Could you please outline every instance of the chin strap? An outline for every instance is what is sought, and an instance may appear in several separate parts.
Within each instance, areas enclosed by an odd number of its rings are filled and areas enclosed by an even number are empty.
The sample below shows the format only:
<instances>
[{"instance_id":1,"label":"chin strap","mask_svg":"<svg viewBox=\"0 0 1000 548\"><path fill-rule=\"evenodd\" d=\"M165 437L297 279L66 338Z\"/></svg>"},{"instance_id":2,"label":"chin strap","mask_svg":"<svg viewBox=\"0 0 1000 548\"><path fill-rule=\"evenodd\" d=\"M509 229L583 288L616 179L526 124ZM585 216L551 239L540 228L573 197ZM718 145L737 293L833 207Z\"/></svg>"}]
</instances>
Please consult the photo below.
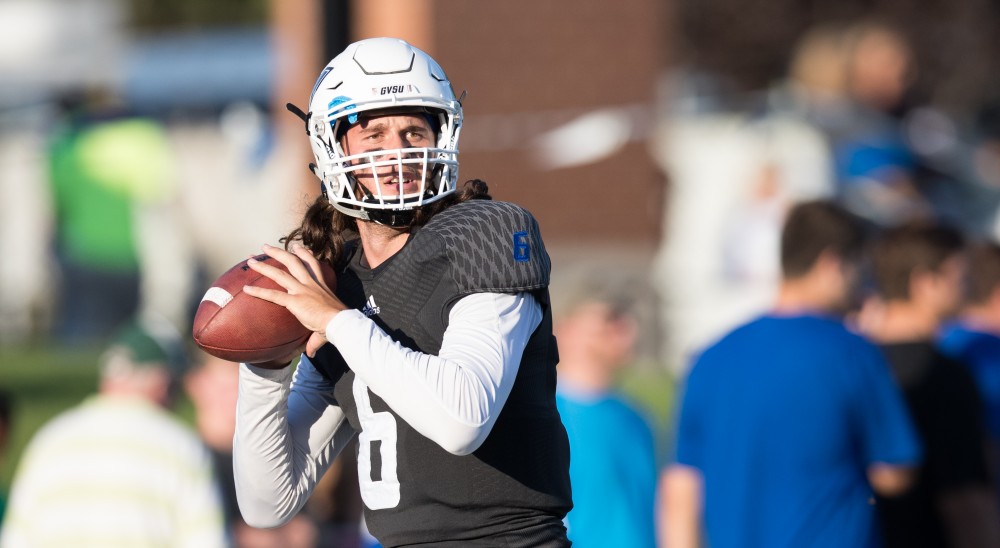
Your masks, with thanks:
<instances>
[{"instance_id":1,"label":"chin strap","mask_svg":"<svg viewBox=\"0 0 1000 548\"><path fill-rule=\"evenodd\" d=\"M401 227L408 226L412 221L414 215L414 211L410 209L370 209L364 208L370 221L387 226L394 227ZM355 180L356 188L360 188L365 195L363 202L378 203L378 200L366 187Z\"/></svg>"},{"instance_id":2,"label":"chin strap","mask_svg":"<svg viewBox=\"0 0 1000 548\"><path fill-rule=\"evenodd\" d=\"M409 226L411 224L415 214L415 210L409 209L407 210L367 210L369 220L378 224L396 228Z\"/></svg>"},{"instance_id":3,"label":"chin strap","mask_svg":"<svg viewBox=\"0 0 1000 548\"><path fill-rule=\"evenodd\" d=\"M368 209L361 207L367 215L367 219L378 224L394 227L408 226L412 220L413 216L413 212L409 210L390 210ZM379 202L377 198L362 184L359 182L353 174L349 173L346 175L354 188L359 189L365 196L362 202L368 202L374 204Z\"/></svg>"}]
</instances>

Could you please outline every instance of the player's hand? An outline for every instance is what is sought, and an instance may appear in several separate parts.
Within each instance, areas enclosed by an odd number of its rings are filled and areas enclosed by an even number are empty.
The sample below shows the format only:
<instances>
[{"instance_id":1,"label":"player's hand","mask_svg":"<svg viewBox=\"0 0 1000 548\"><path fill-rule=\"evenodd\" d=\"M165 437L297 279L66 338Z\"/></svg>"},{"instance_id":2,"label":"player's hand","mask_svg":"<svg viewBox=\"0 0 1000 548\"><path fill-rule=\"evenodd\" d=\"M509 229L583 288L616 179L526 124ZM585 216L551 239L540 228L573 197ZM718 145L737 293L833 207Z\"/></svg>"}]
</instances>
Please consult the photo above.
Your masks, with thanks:
<instances>
[{"instance_id":1,"label":"player's hand","mask_svg":"<svg viewBox=\"0 0 1000 548\"><path fill-rule=\"evenodd\" d=\"M347 308L334 294L323 279L318 261L307 248L293 243L292 252L268 245L263 246L263 252L283 264L288 271L286 272L272 266L252 259L247 261L251 269L269 278L282 287L286 291L249 286L244 286L244 291L248 294L285 307L308 329L313 332L306 344L306 354L311 357L326 341L325 330L330 320L338 313Z\"/></svg>"}]
</instances>

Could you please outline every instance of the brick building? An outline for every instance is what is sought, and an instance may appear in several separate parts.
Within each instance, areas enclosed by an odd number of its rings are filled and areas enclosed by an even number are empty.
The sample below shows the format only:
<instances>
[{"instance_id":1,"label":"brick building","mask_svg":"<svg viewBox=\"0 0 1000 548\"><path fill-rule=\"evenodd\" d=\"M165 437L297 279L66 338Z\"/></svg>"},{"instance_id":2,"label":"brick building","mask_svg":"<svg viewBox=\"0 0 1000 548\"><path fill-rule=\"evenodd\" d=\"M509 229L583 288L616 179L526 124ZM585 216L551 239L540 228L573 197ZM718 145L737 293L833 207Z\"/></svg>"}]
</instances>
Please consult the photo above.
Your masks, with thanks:
<instances>
[{"instance_id":1,"label":"brick building","mask_svg":"<svg viewBox=\"0 0 1000 548\"><path fill-rule=\"evenodd\" d=\"M457 93L468 90L461 146L463 178L481 178L489 183L495 198L517 202L535 212L551 245L653 248L659 236L660 208L663 198L662 178L649 156L645 139L650 129L656 83L666 61L665 8L654 0L625 0L613 3L597 0L514 0L502 2L469 2L458 0L359 0L318 5L303 2L273 3L284 46L311 52L298 58L316 58L311 66L286 67L286 81L278 85L308 91L317 66L351 41L372 36L396 35L431 53L446 69ZM326 20L325 29L303 29L309 21ZM558 139L548 132L563 127ZM595 161L572 159L578 153ZM575 130L564 125L575 121Z\"/></svg>"}]
</instances>

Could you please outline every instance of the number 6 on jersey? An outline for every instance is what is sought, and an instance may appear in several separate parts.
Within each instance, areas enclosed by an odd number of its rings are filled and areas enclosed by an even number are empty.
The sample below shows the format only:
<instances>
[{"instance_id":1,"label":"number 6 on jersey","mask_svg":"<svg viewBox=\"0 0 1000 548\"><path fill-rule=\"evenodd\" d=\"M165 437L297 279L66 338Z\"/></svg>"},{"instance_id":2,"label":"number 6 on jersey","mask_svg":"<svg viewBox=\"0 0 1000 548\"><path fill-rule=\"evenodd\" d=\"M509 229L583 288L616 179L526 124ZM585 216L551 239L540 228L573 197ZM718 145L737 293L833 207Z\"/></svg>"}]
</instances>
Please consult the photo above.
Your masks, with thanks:
<instances>
[{"instance_id":1,"label":"number 6 on jersey","mask_svg":"<svg viewBox=\"0 0 1000 548\"><path fill-rule=\"evenodd\" d=\"M397 475L397 466L396 443L397 439L396 420L390 412L372 412L367 385L356 377L352 387L357 405L358 417L363 429L359 436L358 470L361 496L366 506L373 510L386 509L396 507L400 500L400 486ZM373 475L373 448L377 448L380 464L377 471Z\"/></svg>"}]
</instances>

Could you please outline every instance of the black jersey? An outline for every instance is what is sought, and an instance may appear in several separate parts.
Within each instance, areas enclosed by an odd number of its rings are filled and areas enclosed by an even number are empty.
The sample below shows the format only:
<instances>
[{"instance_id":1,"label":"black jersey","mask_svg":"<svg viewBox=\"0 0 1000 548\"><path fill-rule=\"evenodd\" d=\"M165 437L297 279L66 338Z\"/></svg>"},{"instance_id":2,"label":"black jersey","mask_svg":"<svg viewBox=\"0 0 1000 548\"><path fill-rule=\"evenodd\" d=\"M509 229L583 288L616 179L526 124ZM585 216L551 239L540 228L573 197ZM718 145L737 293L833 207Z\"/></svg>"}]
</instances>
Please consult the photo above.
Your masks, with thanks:
<instances>
[{"instance_id":1,"label":"black jersey","mask_svg":"<svg viewBox=\"0 0 1000 548\"><path fill-rule=\"evenodd\" d=\"M966 365L943 356L930 340L880 345L902 391L915 426L924 447L924 458L913 486L903 494L892 497L875 496L883 534L883 545L887 548L929 548L949 545L947 525L938 506L942 495L972 486L989 487L990 482L984 443L984 428L979 393Z\"/></svg>"},{"instance_id":2,"label":"black jersey","mask_svg":"<svg viewBox=\"0 0 1000 548\"><path fill-rule=\"evenodd\" d=\"M359 436L359 479L366 505L366 522L371 532L386 546L429 545L440 546L569 546L562 521L571 506L568 440L554 403L557 355L548 296L549 263L536 222L528 212L509 203L475 200L453 205L416 230L401 251L373 270L362 265L360 250L356 250L338 274L338 294L348 307L360 309L397 342L413 350L437 355L453 304L462 297L475 292L531 292L543 308L543 319L528 341L510 394L488 437L472 455L452 455L408 425L349 371L336 349L327 344L312 363L335 384L335 397Z\"/></svg>"}]
</instances>

